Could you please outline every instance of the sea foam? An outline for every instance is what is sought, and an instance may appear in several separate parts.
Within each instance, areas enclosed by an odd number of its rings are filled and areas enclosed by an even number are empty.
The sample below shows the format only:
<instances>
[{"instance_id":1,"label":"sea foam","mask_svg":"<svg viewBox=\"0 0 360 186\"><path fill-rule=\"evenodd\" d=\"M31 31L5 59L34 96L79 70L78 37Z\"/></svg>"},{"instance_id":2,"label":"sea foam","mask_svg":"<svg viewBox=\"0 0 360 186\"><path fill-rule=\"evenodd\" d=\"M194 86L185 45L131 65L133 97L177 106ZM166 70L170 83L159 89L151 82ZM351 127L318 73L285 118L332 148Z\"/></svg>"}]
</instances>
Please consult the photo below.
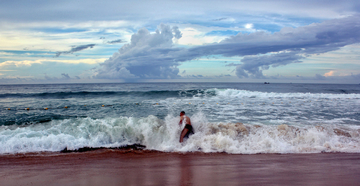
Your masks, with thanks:
<instances>
[{"instance_id":1,"label":"sea foam","mask_svg":"<svg viewBox=\"0 0 360 186\"><path fill-rule=\"evenodd\" d=\"M269 153L308 153L331 152L360 152L360 126L354 125L338 125L334 124L318 125L290 125L286 124L276 125L260 125L236 123L218 122L209 122L206 117L201 111L190 116L196 133L182 143L178 143L181 130L184 126L178 126L179 116L168 115L162 120L152 115L143 118L129 117L107 118L102 119L82 118L78 118L59 120L54 120L49 122L30 125L18 126L0 126L0 153L15 153L49 151L60 151L65 148L72 150L84 147L118 147L137 143L138 144L145 145L147 149L169 152L191 152L195 151L208 152L222 152L240 154Z\"/></svg>"}]
</instances>

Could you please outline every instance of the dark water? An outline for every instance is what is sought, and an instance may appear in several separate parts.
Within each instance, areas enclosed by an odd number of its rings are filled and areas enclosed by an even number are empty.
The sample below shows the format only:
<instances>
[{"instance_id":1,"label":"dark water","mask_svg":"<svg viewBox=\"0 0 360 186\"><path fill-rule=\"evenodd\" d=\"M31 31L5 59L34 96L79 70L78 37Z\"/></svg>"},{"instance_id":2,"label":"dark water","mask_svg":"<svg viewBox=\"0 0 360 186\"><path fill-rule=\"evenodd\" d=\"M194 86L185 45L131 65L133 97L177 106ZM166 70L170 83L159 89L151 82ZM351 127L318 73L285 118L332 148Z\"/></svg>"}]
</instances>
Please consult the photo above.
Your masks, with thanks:
<instances>
[{"instance_id":1,"label":"dark water","mask_svg":"<svg viewBox=\"0 0 360 186\"><path fill-rule=\"evenodd\" d=\"M360 90L360 85L305 84L269 84L225 83L149 83L145 84L71 84L49 85L1 85L0 88L0 125L11 125L15 124L19 125L47 121L55 119L63 119L77 117L85 117L98 118L124 116L143 117L150 115L154 115L162 119L171 112L177 110L186 109L190 112L196 112L199 108L195 105L188 105L188 102L201 102L219 99L224 105L228 100L232 102L234 97L241 98L241 102L251 102L255 103L267 101L262 99L268 95L268 99L285 99L284 95L294 97L298 100L305 99L311 99L319 96L323 99L340 99L339 105L342 98L359 98ZM356 112L348 117L357 121L353 124L359 124L359 113ZM258 110L250 110L245 114L250 115L257 115ZM222 96L217 91L229 92L230 94ZM181 103L176 106L170 104L171 101ZM216 108L214 107L208 110L217 112ZM319 111L316 108L310 112ZM329 108L329 112L336 113ZM158 102L159 106L153 108ZM237 90L246 92L234 92ZM169 105L174 108L169 109ZM48 111L43 109L48 107ZM326 117L325 112L322 116ZM248 93L252 95L247 97Z\"/></svg>"}]
</instances>

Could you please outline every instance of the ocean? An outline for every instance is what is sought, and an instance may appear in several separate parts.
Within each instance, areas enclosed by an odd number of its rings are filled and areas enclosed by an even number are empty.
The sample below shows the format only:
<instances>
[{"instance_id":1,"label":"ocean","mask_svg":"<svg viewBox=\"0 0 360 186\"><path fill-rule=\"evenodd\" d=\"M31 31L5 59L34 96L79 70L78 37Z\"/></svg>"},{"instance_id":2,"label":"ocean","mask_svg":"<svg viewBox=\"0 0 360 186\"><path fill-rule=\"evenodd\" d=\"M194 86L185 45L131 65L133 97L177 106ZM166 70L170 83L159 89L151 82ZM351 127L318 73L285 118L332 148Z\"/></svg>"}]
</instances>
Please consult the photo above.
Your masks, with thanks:
<instances>
[{"instance_id":1,"label":"ocean","mask_svg":"<svg viewBox=\"0 0 360 186\"><path fill-rule=\"evenodd\" d=\"M280 153L310 153L333 152L360 153L360 85L330 84L271 84L249 83L119 83L117 84L49 84L27 85L0 85L0 154L34 152L57 152L65 149L74 150L85 147L102 147L109 148L137 144L145 145L146 149L167 152L224 152L234 154ZM179 124L179 112L184 110L191 120L195 133L183 142L179 143L180 132L184 126Z\"/></svg>"}]
</instances>

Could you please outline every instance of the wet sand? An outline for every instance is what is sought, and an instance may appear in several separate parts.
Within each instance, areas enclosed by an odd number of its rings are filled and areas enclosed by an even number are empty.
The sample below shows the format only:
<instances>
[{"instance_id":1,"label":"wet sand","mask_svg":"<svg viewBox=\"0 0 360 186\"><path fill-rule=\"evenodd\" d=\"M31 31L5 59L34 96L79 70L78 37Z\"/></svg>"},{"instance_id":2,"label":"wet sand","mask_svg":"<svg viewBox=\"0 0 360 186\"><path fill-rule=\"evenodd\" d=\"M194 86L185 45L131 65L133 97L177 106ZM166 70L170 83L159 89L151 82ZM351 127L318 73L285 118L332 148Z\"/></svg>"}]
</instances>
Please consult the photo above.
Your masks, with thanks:
<instances>
[{"instance_id":1,"label":"wet sand","mask_svg":"<svg viewBox=\"0 0 360 186\"><path fill-rule=\"evenodd\" d=\"M102 149L88 152L56 153L0 155L0 184L9 186L16 185L96 185L104 186L119 185L244 185L360 185L360 154L340 153L300 154L267 154L245 155L234 155L223 153L169 153L141 150L127 150Z\"/></svg>"}]
</instances>

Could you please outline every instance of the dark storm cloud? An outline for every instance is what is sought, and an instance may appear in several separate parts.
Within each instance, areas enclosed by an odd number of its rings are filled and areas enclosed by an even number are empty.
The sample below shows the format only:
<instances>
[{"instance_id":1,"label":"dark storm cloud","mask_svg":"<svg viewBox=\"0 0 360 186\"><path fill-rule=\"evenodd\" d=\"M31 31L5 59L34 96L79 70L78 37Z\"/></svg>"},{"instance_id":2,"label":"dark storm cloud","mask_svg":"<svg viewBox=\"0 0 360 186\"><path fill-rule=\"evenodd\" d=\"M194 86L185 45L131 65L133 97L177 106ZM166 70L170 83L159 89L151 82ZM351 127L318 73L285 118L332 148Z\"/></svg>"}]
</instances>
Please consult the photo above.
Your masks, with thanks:
<instances>
[{"instance_id":1,"label":"dark storm cloud","mask_svg":"<svg viewBox=\"0 0 360 186\"><path fill-rule=\"evenodd\" d=\"M70 76L68 74L64 73L61 74L62 78L66 79L70 79Z\"/></svg>"},{"instance_id":2,"label":"dark storm cloud","mask_svg":"<svg viewBox=\"0 0 360 186\"><path fill-rule=\"evenodd\" d=\"M71 54L75 52L81 51L89 48L92 48L96 45L94 44L87 44L89 45L84 45L74 46L70 49L72 50L67 51L57 52L55 56L55 57L59 57L62 54Z\"/></svg>"},{"instance_id":3,"label":"dark storm cloud","mask_svg":"<svg viewBox=\"0 0 360 186\"><path fill-rule=\"evenodd\" d=\"M119 43L123 43L125 42L120 39L116 39L118 40L108 41L106 42L109 44L115 44ZM104 37L104 39L105 39L105 38Z\"/></svg>"}]
</instances>

